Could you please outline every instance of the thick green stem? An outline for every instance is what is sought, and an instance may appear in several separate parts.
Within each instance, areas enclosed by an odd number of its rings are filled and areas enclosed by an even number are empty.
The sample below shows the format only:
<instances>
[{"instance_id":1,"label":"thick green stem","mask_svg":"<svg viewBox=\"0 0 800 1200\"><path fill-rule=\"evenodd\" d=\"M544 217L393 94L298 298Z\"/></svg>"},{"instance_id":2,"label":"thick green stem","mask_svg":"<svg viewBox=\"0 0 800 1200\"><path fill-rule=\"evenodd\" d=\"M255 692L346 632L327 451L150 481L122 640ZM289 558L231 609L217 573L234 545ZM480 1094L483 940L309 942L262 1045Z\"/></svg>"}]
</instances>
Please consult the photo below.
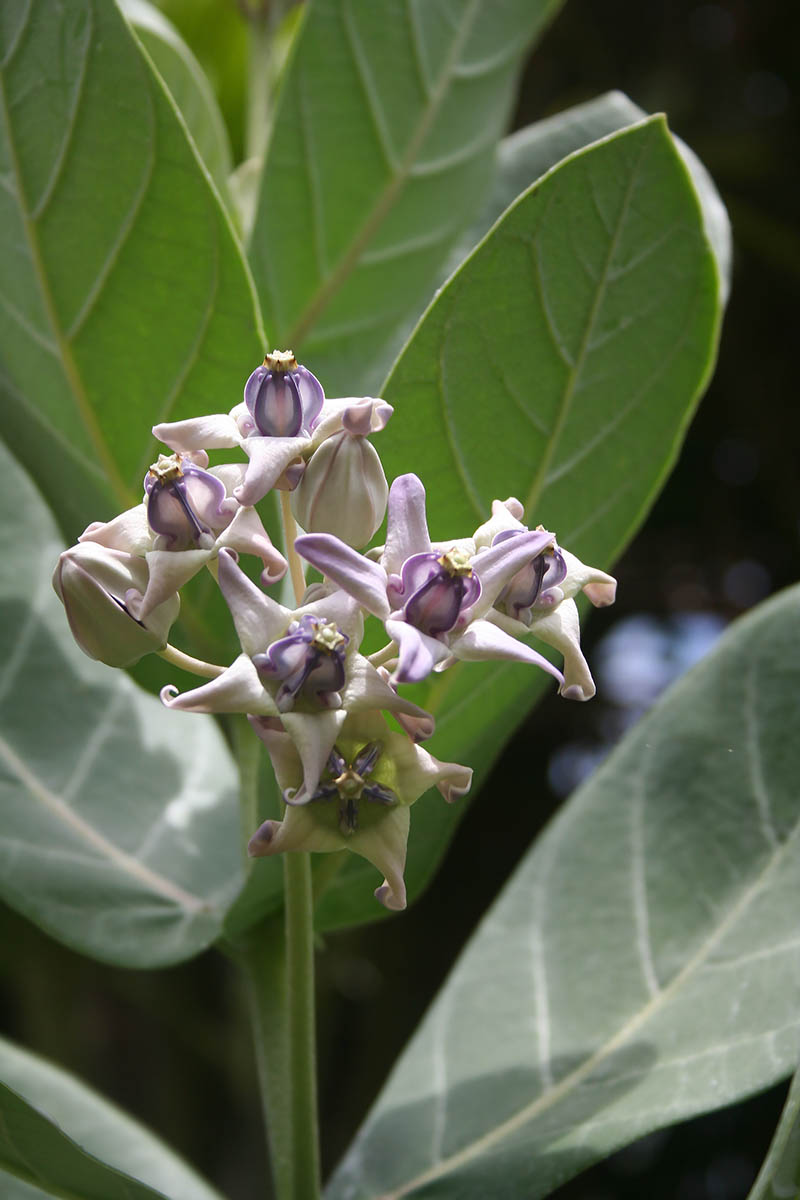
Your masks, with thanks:
<instances>
[{"instance_id":1,"label":"thick green stem","mask_svg":"<svg viewBox=\"0 0 800 1200\"><path fill-rule=\"evenodd\" d=\"M246 976L257 1069L274 1186L277 1200L301 1200L294 1183L293 1114L289 1101L290 1081L285 934L281 917L273 917L248 931L247 941L238 956Z\"/></svg>"},{"instance_id":2,"label":"thick green stem","mask_svg":"<svg viewBox=\"0 0 800 1200\"><path fill-rule=\"evenodd\" d=\"M294 1200L315 1200L320 1194L320 1176L317 1104L314 974L313 901L311 881L310 856L306 853L287 853L284 858L285 901L287 958L286 967L286 992L288 1011L288 1052L291 1083L291 1132L294 1169Z\"/></svg>"}]
</instances>

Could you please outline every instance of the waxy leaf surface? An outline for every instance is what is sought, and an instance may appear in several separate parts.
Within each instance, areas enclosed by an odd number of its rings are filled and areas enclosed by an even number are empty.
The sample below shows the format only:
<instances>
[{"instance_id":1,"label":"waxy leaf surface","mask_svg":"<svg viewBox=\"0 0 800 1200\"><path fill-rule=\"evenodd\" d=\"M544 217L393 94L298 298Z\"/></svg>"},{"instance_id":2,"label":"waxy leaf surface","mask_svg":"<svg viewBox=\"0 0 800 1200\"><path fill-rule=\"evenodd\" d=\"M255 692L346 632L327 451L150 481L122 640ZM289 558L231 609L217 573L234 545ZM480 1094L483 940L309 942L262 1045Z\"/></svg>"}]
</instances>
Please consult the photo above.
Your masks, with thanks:
<instances>
[{"instance_id":1,"label":"waxy leaf surface","mask_svg":"<svg viewBox=\"0 0 800 1200\"><path fill-rule=\"evenodd\" d=\"M793 588L736 622L705 661L675 685L556 816L485 917L404 1055L329 1190L330 1200L422 1198L537 1200L592 1162L653 1129L737 1100L775 1082L794 1068L800 1043L800 942L796 925L800 894L800 742L796 736L796 697L799 685L800 588Z\"/></svg>"},{"instance_id":2,"label":"waxy leaf surface","mask_svg":"<svg viewBox=\"0 0 800 1200\"><path fill-rule=\"evenodd\" d=\"M213 718L170 713L123 674L91 660L74 644L64 611L51 586L52 572L63 544L41 497L5 448L0 446L0 495L4 512L16 514L0 530L0 795L0 897L67 945L108 962L142 967L174 962L197 954L218 936L223 918L241 884L240 841L236 769Z\"/></svg>"},{"instance_id":3,"label":"waxy leaf surface","mask_svg":"<svg viewBox=\"0 0 800 1200\"><path fill-rule=\"evenodd\" d=\"M0 1039L0 1191L5 1200L37 1200L41 1197L62 1197L75 1200L219 1200L219 1196L178 1157L147 1130L63 1070Z\"/></svg>"},{"instance_id":4,"label":"waxy leaf surface","mask_svg":"<svg viewBox=\"0 0 800 1200\"><path fill-rule=\"evenodd\" d=\"M35 0L0 6L0 258L0 389L2 416L0 432L40 486L70 542L93 519L106 519L141 498L142 478L156 447L148 431L155 422L229 408L241 398L242 381L264 353L249 275L232 229L170 99L111 0L73 0L63 5Z\"/></svg>"},{"instance_id":5,"label":"waxy leaf surface","mask_svg":"<svg viewBox=\"0 0 800 1200\"><path fill-rule=\"evenodd\" d=\"M455 269L511 203L524 191L562 159L599 139L643 120L648 115L622 92L612 91L523 128L503 139L498 148L497 167L492 188L483 211L461 240L451 260L451 269ZM689 170L701 204L705 230L717 260L723 297L727 298L730 287L732 244L730 224L723 202L707 170L694 152L681 139L675 138L675 143Z\"/></svg>"},{"instance_id":6,"label":"waxy leaf surface","mask_svg":"<svg viewBox=\"0 0 800 1200\"><path fill-rule=\"evenodd\" d=\"M375 389L399 345L407 321L421 311L456 238L479 206L491 179L496 144L507 125L517 73L531 42L560 7L560 0L335 0L310 0L280 95L270 141L249 253L268 327L279 344L294 348L321 378L329 394L351 395Z\"/></svg>"},{"instance_id":7,"label":"waxy leaf surface","mask_svg":"<svg viewBox=\"0 0 800 1200\"><path fill-rule=\"evenodd\" d=\"M592 565L608 569L640 525L676 457L685 429L711 370L719 322L718 277L695 191L662 118L651 118L569 157L516 202L431 304L382 391L396 409L380 447L388 478L415 469L427 487L430 534L437 540L469 534L489 515L492 498L515 495L525 504L528 524L554 530L561 544ZM438 757L474 766L477 783L550 680L531 667L461 664L434 678L416 698L437 715L437 732L429 747ZM412 896L432 874L464 806L439 804L435 795L414 806L407 878ZM319 909L320 924L345 924L374 914L362 866L348 866L333 882Z\"/></svg>"}]
</instances>

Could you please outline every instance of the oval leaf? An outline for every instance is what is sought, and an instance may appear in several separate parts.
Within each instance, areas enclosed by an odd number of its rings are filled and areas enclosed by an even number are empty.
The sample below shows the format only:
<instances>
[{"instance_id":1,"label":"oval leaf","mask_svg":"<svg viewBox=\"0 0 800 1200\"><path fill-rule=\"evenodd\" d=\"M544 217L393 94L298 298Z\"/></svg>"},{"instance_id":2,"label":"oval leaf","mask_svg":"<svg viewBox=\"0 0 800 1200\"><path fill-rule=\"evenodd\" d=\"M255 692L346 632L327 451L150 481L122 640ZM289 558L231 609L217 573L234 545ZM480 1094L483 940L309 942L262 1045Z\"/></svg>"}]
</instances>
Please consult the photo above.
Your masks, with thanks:
<instances>
[{"instance_id":1,"label":"oval leaf","mask_svg":"<svg viewBox=\"0 0 800 1200\"><path fill-rule=\"evenodd\" d=\"M175 962L198 953L218 936L223 918L241 884L240 843L236 769L213 719L168 712L124 675L89 659L76 647L50 580L62 544L44 503L6 449L0 445L0 492L4 512L17 514L0 532L0 662L0 766L3 782L2 822L0 826L0 896L69 946L111 963L143 967Z\"/></svg>"},{"instance_id":2,"label":"oval leaf","mask_svg":"<svg viewBox=\"0 0 800 1200\"><path fill-rule=\"evenodd\" d=\"M389 0L377 5L369 0L311 0L282 88L267 155L249 254L268 324L279 344L301 350L330 394L353 395L375 388L398 346L397 333L424 305L453 243L480 203L492 175L495 147L508 119L517 73L531 42L560 7L560 0Z\"/></svg>"},{"instance_id":3,"label":"oval leaf","mask_svg":"<svg viewBox=\"0 0 800 1200\"><path fill-rule=\"evenodd\" d=\"M493 497L515 494L526 503L529 524L555 530L561 544L592 565L607 569L639 527L674 461L687 424L709 376L714 357L720 310L717 275L696 195L662 117L629 128L570 157L521 196L431 304L382 392L396 408L380 449L389 478L413 468L426 484L431 535L438 539L468 534L488 516ZM430 748L441 759L462 761L476 769L476 784L550 680L526 666L460 664L439 675L414 698L437 714L437 733ZM464 807L427 801L415 806L409 847L408 890L413 897L433 872ZM360 865L347 866L323 897L318 920L331 927L377 916Z\"/></svg>"},{"instance_id":4,"label":"oval leaf","mask_svg":"<svg viewBox=\"0 0 800 1200\"><path fill-rule=\"evenodd\" d=\"M330 1190L331 1200L365 1195L476 1198L542 1197L584 1167L650 1130L734 1101L773 1083L796 1065L800 1018L797 1006L800 960L796 918L800 867L800 743L796 736L795 699L799 685L800 589L795 587L736 623L704 662L674 686L552 822L481 924L396 1070ZM401 1159L390 1153L389 1145L406 1147Z\"/></svg>"},{"instance_id":5,"label":"oval leaf","mask_svg":"<svg viewBox=\"0 0 800 1200\"><path fill-rule=\"evenodd\" d=\"M5 1199L51 1196L99 1200L210 1200L219 1200L219 1195L153 1135L73 1077L49 1063L0 1039L0 1168L0 1181Z\"/></svg>"},{"instance_id":6,"label":"oval leaf","mask_svg":"<svg viewBox=\"0 0 800 1200\"><path fill-rule=\"evenodd\" d=\"M240 396L244 377L263 352L249 276L235 236L165 88L146 61L114 3L83 0L55 7L46 0L3 6L0 15L0 241L0 384L3 436L40 485L69 541L91 520L104 519L141 498L141 481L154 449L149 428L156 422L232 406Z\"/></svg>"}]
</instances>

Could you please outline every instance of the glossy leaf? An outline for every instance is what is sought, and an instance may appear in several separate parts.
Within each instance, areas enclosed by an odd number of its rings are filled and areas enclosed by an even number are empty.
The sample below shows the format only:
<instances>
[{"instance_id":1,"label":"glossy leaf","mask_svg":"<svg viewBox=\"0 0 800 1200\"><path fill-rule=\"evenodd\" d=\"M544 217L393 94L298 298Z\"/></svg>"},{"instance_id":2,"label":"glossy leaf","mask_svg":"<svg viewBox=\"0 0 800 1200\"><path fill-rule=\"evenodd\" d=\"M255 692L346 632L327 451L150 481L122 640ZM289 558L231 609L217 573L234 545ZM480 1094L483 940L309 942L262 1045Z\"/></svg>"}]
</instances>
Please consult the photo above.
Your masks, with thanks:
<instances>
[{"instance_id":1,"label":"glossy leaf","mask_svg":"<svg viewBox=\"0 0 800 1200\"><path fill-rule=\"evenodd\" d=\"M27 1200L34 1197L63 1197L75 1200L115 1200L219 1200L219 1196L176 1155L141 1126L69 1074L4 1040L0 1040L0 1186L4 1200Z\"/></svg>"},{"instance_id":2,"label":"glossy leaf","mask_svg":"<svg viewBox=\"0 0 800 1200\"><path fill-rule=\"evenodd\" d=\"M537 1200L593 1161L655 1128L734 1101L771 1084L794 1068L800 1039L800 947L796 921L800 864L800 743L796 737L795 698L799 684L800 588L791 589L734 624L709 657L674 686L557 815L484 919L402 1059L329 1191L330 1200L379 1195L385 1200L408 1196Z\"/></svg>"},{"instance_id":3,"label":"glossy leaf","mask_svg":"<svg viewBox=\"0 0 800 1200\"><path fill-rule=\"evenodd\" d=\"M236 769L213 718L172 713L133 684L125 674L88 659L73 642L65 615L49 581L63 543L41 498L5 448L0 453L0 492L4 512L16 514L0 531L0 769L4 785L0 829L0 897L68 945L110 963L144 967L174 962L197 954L218 936L224 915L241 885L240 840Z\"/></svg>"},{"instance_id":4,"label":"glossy leaf","mask_svg":"<svg viewBox=\"0 0 800 1200\"><path fill-rule=\"evenodd\" d=\"M470 533L488 515L493 497L514 494L524 502L531 527L541 523L584 561L607 569L640 525L676 457L687 424L711 371L719 320L718 278L690 180L662 119L652 118L575 154L519 199L432 303L397 364L383 393L396 409L380 448L389 478L413 468L426 484L431 535L438 539ZM420 690L419 700L437 714L437 732L430 749L440 758L465 762L476 769L476 786L511 733L551 681L531 667L460 663ZM433 873L464 805L445 806L433 796L414 806L407 876L412 896ZM319 922L333 926L375 916L361 866L353 864L333 882L320 907Z\"/></svg>"},{"instance_id":5,"label":"glossy leaf","mask_svg":"<svg viewBox=\"0 0 800 1200\"><path fill-rule=\"evenodd\" d=\"M452 244L479 206L491 179L495 148L508 119L516 76L531 41L560 7L560 0L390 0L376 6L371 0L311 0L279 96L249 253L269 329L278 344L299 350L332 395L360 394L376 387L405 321L421 312Z\"/></svg>"},{"instance_id":6,"label":"glossy leaf","mask_svg":"<svg viewBox=\"0 0 800 1200\"><path fill-rule=\"evenodd\" d=\"M227 200L227 180L232 168L232 157L227 132L209 81L197 60L170 21L148 0L121 0L120 6L169 90L192 137L201 158L208 169L221 196Z\"/></svg>"},{"instance_id":7,"label":"glossy leaf","mask_svg":"<svg viewBox=\"0 0 800 1200\"><path fill-rule=\"evenodd\" d=\"M492 190L482 213L461 241L451 260L451 269L455 269L520 193L529 187L562 159L595 141L641 121L648 115L622 92L612 91L519 130L504 139L499 145L497 167ZM730 225L724 205L710 175L697 156L681 139L675 137L675 143L689 170L701 204L706 234L716 255L724 300L729 294L732 252Z\"/></svg>"},{"instance_id":8,"label":"glossy leaf","mask_svg":"<svg viewBox=\"0 0 800 1200\"><path fill-rule=\"evenodd\" d=\"M69 541L92 519L104 519L141 498L141 482L155 445L148 433L154 421L228 408L241 397L242 380L264 351L249 276L234 234L171 101L111 0L76 0L57 7L45 0L0 6L0 258L0 387L3 437L39 483Z\"/></svg>"},{"instance_id":9,"label":"glossy leaf","mask_svg":"<svg viewBox=\"0 0 800 1200\"><path fill-rule=\"evenodd\" d=\"M749 1195L747 1200L796 1200L800 1192L800 1071L793 1080L778 1127L759 1175Z\"/></svg>"}]
</instances>

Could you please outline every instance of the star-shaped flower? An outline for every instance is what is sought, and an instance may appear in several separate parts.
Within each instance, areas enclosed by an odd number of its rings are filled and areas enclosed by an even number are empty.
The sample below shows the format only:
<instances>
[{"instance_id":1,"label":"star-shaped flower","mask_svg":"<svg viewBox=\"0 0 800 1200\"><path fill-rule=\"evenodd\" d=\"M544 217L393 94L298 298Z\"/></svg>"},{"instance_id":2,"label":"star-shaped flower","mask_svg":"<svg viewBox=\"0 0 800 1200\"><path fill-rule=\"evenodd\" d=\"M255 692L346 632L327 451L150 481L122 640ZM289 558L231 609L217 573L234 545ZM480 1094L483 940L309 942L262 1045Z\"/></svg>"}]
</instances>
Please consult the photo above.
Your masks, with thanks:
<instances>
[{"instance_id":1,"label":"star-shaped flower","mask_svg":"<svg viewBox=\"0 0 800 1200\"><path fill-rule=\"evenodd\" d=\"M240 447L249 458L243 478L234 491L235 498L243 505L254 506L272 489L292 490L302 477L306 460L326 439L343 430L360 437L383 430L392 413L392 407L378 398L326 398L317 378L296 360L291 351L273 351L249 377L244 390L244 402L236 405L228 414L215 414L153 426L153 435L174 450L182 452Z\"/></svg>"},{"instance_id":2,"label":"star-shaped flower","mask_svg":"<svg viewBox=\"0 0 800 1200\"><path fill-rule=\"evenodd\" d=\"M506 541L477 555L472 538L432 546L427 527L424 485L411 473L395 480L389 493L387 541L378 563L358 553L330 534L313 534L296 538L295 547L309 562L381 620L398 648L398 664L393 676L394 682L419 682L434 669L443 669L456 660L504 659L537 665L563 683L563 676L548 660L485 618L504 587L523 566L555 540L550 532L537 530Z\"/></svg>"},{"instance_id":3,"label":"star-shaped flower","mask_svg":"<svg viewBox=\"0 0 800 1200\"><path fill-rule=\"evenodd\" d=\"M239 568L228 550L219 556L219 584L233 617L243 652L223 673L208 683L179 695L172 685L162 689L161 698L168 707L191 712L236 712L278 719L295 746L304 771L299 789L284 794L288 804L306 804L312 797L342 727L349 714L382 709L414 718L418 730L428 736L433 730L433 719L422 708L399 696L362 654L357 653L363 631L363 616L357 603L343 591L326 592L292 612L263 593Z\"/></svg>"},{"instance_id":4,"label":"star-shaped flower","mask_svg":"<svg viewBox=\"0 0 800 1200\"><path fill-rule=\"evenodd\" d=\"M561 548L554 543L523 566L497 597L487 619L516 638L530 634L561 652L564 659L564 684L561 694L571 699L588 700L595 694L595 685L580 645L579 613L574 597L582 590L594 606L602 607L615 602L616 580L601 570L586 566L576 556ZM528 529L522 522L523 508L519 501L512 497L503 502L498 500L493 503L492 516L474 535L479 554L492 552L491 548L524 537Z\"/></svg>"},{"instance_id":5,"label":"star-shaped flower","mask_svg":"<svg viewBox=\"0 0 800 1200\"><path fill-rule=\"evenodd\" d=\"M79 538L80 543L92 542L146 559L147 581L143 592L131 589L124 599L130 614L141 621L177 592L224 548L259 557L263 563L262 582L266 587L282 578L287 569L286 561L273 545L255 509L244 507L232 495L241 482L245 466L237 463L206 469L207 457L203 453L160 455L145 477L145 501L110 521L92 523Z\"/></svg>"},{"instance_id":6,"label":"star-shaped flower","mask_svg":"<svg viewBox=\"0 0 800 1200\"><path fill-rule=\"evenodd\" d=\"M341 729L310 802L301 807L288 807L282 822L267 821L253 834L248 847L251 856L265 856L283 852L352 850L374 864L384 875L384 883L375 890L375 897L388 908L398 910L406 907L406 891L403 875L410 822L410 806L431 787L437 786L449 802L468 792L473 772L455 763L442 763L403 735L391 731L377 712L363 712L349 717ZM251 718L251 722L268 748L279 783L286 793L296 787L302 776L302 766L289 734L276 728L274 722Z\"/></svg>"}]
</instances>

